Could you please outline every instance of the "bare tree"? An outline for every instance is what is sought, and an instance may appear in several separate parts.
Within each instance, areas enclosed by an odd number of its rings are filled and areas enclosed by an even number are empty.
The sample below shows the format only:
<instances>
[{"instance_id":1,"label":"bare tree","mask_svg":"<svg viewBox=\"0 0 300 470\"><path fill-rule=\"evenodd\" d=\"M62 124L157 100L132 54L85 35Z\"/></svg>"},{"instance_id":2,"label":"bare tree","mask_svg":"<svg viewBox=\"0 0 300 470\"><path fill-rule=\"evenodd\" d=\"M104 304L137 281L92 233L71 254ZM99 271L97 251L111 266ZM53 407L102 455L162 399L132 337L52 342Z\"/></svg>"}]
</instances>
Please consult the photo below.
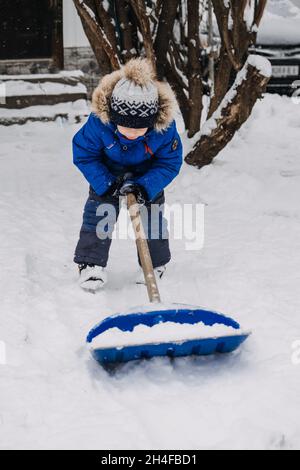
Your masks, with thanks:
<instances>
[{"instance_id":1,"label":"bare tree","mask_svg":"<svg viewBox=\"0 0 300 470\"><path fill-rule=\"evenodd\" d=\"M232 139L237 131L248 119L257 100L268 83L270 75L270 70L262 71L260 65L256 60L256 56L250 56L243 68L238 75L236 81L221 103L219 107L209 120L204 124L199 137L192 151L186 157L186 162L200 168L211 163L215 157Z\"/></svg>"},{"instance_id":2,"label":"bare tree","mask_svg":"<svg viewBox=\"0 0 300 470\"><path fill-rule=\"evenodd\" d=\"M220 34L222 43L220 56L217 66L217 70L215 86L215 93L212 100L209 115L212 115L221 102L228 89L232 74L236 73L242 68L246 61L248 54L249 46L256 41L256 34L266 6L267 0L228 0L227 2L223 0L212 0Z\"/></svg>"},{"instance_id":3,"label":"bare tree","mask_svg":"<svg viewBox=\"0 0 300 470\"><path fill-rule=\"evenodd\" d=\"M130 58L143 55L151 61L159 79L167 79L176 92L179 104L189 137L199 136L185 160L190 164L200 167L211 162L214 157L224 148L244 122L248 119L255 103L265 90L269 78L262 68L254 60L249 60L249 46L256 41L257 32L268 0L73 0L103 75L117 69ZM206 18L208 1L212 2L220 39L219 55L215 70L215 85L212 93L204 132L199 131L203 118L203 83L205 66L201 58L205 56L206 47L200 34L200 27ZM208 129L214 129L209 136ZM228 96L235 97L229 100ZM230 89L235 80L235 85Z\"/></svg>"},{"instance_id":4,"label":"bare tree","mask_svg":"<svg viewBox=\"0 0 300 470\"><path fill-rule=\"evenodd\" d=\"M216 75L214 93L211 98L208 116L209 120L205 125L205 130L200 131L199 138L191 151L186 157L186 162L200 168L204 165L209 164L218 153L230 142L237 131L249 117L256 102L262 95L270 78L270 71L267 66L264 71L254 60L250 65L248 58L250 45L255 43L258 30L268 0L212 0L221 40L221 49L216 69ZM229 95L234 91L234 99L228 99ZM236 79L232 89L228 92L230 85ZM242 83L239 82L242 75L243 77ZM209 134L208 129L213 129ZM243 75L240 74L243 69Z\"/></svg>"},{"instance_id":5,"label":"bare tree","mask_svg":"<svg viewBox=\"0 0 300 470\"><path fill-rule=\"evenodd\" d=\"M188 70L189 105L189 117L188 128L189 136L193 136L199 129L200 122L202 111L202 98L199 103L199 97L203 95L202 86L202 71L199 54L200 48L199 26L200 22L200 7L199 0L188 0L188 61L189 65Z\"/></svg>"}]
</instances>

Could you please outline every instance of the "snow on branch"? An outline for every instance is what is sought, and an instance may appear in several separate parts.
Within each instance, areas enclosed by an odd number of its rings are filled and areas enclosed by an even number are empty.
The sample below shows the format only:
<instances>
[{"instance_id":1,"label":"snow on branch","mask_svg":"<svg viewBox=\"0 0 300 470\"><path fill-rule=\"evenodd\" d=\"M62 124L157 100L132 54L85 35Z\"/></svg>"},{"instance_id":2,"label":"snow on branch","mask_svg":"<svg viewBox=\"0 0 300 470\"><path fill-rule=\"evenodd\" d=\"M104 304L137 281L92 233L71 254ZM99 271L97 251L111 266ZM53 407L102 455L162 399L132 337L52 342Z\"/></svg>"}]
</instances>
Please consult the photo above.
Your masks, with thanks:
<instances>
[{"instance_id":1,"label":"snow on branch","mask_svg":"<svg viewBox=\"0 0 300 470\"><path fill-rule=\"evenodd\" d=\"M232 139L235 133L246 121L250 115L257 100L265 90L272 73L271 64L265 57L250 55L241 71L237 75L235 82L226 95L219 106L210 119L207 120L199 133L194 136L193 141L195 144L193 150L186 156L186 162L198 167L210 164L216 156Z\"/></svg>"},{"instance_id":2,"label":"snow on branch","mask_svg":"<svg viewBox=\"0 0 300 470\"><path fill-rule=\"evenodd\" d=\"M208 121L207 120L200 132L200 136L204 135L209 136L214 130L218 128L218 124L219 120L223 118L229 105L231 105L238 94L240 88L243 83L247 81L251 72L254 73L251 69L255 69L255 73L261 75L264 79L268 79L266 85L269 80L272 74L272 68L271 64L269 60L261 56L254 55L250 55L247 60L242 70L238 73L235 81L233 85L224 98L219 107Z\"/></svg>"}]
</instances>

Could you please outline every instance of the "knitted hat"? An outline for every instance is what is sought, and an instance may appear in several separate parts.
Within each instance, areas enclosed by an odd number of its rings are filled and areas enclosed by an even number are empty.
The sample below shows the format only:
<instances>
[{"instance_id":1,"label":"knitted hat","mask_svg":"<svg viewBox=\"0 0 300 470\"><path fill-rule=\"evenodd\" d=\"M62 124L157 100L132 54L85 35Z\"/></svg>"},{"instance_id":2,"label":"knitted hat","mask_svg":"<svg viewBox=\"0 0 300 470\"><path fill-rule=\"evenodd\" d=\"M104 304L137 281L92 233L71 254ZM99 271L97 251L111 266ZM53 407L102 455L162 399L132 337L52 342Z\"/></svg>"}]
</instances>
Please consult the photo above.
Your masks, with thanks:
<instances>
[{"instance_id":1,"label":"knitted hat","mask_svg":"<svg viewBox=\"0 0 300 470\"><path fill-rule=\"evenodd\" d=\"M115 124L130 128L148 128L153 126L157 117L159 109L159 102L158 89L153 80L154 72L150 69L151 65L145 60L137 60L131 62L131 68L129 64L129 71L126 76L120 79L115 86L113 90L110 102L110 118ZM145 68L149 68L149 74L145 73ZM128 63L127 68L128 71Z\"/></svg>"},{"instance_id":2,"label":"knitted hat","mask_svg":"<svg viewBox=\"0 0 300 470\"><path fill-rule=\"evenodd\" d=\"M153 127L156 132L162 132L168 129L176 117L178 110L178 106L175 94L168 83L156 80L155 72L150 62L143 58L134 58L129 61L119 69L107 74L102 77L99 84L93 93L92 102L92 111L100 120L103 124L108 125L111 121L111 99L115 86L124 78L128 79L141 86L150 82L154 84L158 91L159 103L158 112Z\"/></svg>"}]
</instances>

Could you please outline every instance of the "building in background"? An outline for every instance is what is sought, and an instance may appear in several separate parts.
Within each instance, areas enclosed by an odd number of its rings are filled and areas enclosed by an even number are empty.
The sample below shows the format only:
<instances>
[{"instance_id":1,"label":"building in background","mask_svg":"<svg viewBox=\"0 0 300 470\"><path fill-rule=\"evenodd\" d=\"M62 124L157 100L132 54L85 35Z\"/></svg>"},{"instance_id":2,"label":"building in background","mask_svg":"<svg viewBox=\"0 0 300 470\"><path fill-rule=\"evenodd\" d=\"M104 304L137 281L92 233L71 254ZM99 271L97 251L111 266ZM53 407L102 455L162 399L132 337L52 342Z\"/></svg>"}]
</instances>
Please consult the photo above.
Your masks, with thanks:
<instances>
[{"instance_id":1,"label":"building in background","mask_svg":"<svg viewBox=\"0 0 300 470\"><path fill-rule=\"evenodd\" d=\"M87 97L99 79L100 72L92 50L87 39L72 0L0 0L0 124L7 125L39 120L45 121L54 120L58 118L73 118L78 121L88 113Z\"/></svg>"},{"instance_id":2,"label":"building in background","mask_svg":"<svg viewBox=\"0 0 300 470\"><path fill-rule=\"evenodd\" d=\"M0 74L23 74L52 73L61 70L70 70L79 69L86 73L99 73L97 63L78 16L72 0L0 0Z\"/></svg>"}]
</instances>

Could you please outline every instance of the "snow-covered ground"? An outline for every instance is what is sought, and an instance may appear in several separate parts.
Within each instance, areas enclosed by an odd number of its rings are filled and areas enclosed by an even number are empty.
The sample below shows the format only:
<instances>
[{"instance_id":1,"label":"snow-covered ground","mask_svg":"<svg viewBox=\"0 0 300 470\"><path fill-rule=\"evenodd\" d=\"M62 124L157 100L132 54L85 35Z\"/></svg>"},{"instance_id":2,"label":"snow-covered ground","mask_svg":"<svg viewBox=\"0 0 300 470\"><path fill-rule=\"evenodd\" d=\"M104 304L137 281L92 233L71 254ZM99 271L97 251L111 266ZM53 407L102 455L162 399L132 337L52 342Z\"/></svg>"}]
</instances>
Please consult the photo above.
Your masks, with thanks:
<instances>
[{"instance_id":1,"label":"snow-covered ground","mask_svg":"<svg viewBox=\"0 0 300 470\"><path fill-rule=\"evenodd\" d=\"M175 301L202 306L228 314L255 333L236 354L205 359L192 357L172 361L166 358L127 364L110 376L90 358L85 346L85 336L93 325L108 315L148 301L145 288L134 284L137 268L135 245L132 241L116 241L113 245L109 267L110 281L105 291L93 296L80 291L76 283L77 274L72 258L81 222L82 207L87 196L87 185L71 163L71 139L79 125L57 123L38 123L0 128L0 198L1 245L0 295L1 299L0 340L6 343L7 365L0 365L0 448L5 449L93 448L102 449L170 448L227 449L295 449L300 447L300 367L292 359L294 342L300 339L300 206L300 107L287 98L268 96L255 107L251 118L214 164L199 171L185 165L180 176L167 191L168 202L205 203L205 243L203 251L185 251L185 241L172 241L173 259L161 288L163 301Z\"/></svg>"}]
</instances>

